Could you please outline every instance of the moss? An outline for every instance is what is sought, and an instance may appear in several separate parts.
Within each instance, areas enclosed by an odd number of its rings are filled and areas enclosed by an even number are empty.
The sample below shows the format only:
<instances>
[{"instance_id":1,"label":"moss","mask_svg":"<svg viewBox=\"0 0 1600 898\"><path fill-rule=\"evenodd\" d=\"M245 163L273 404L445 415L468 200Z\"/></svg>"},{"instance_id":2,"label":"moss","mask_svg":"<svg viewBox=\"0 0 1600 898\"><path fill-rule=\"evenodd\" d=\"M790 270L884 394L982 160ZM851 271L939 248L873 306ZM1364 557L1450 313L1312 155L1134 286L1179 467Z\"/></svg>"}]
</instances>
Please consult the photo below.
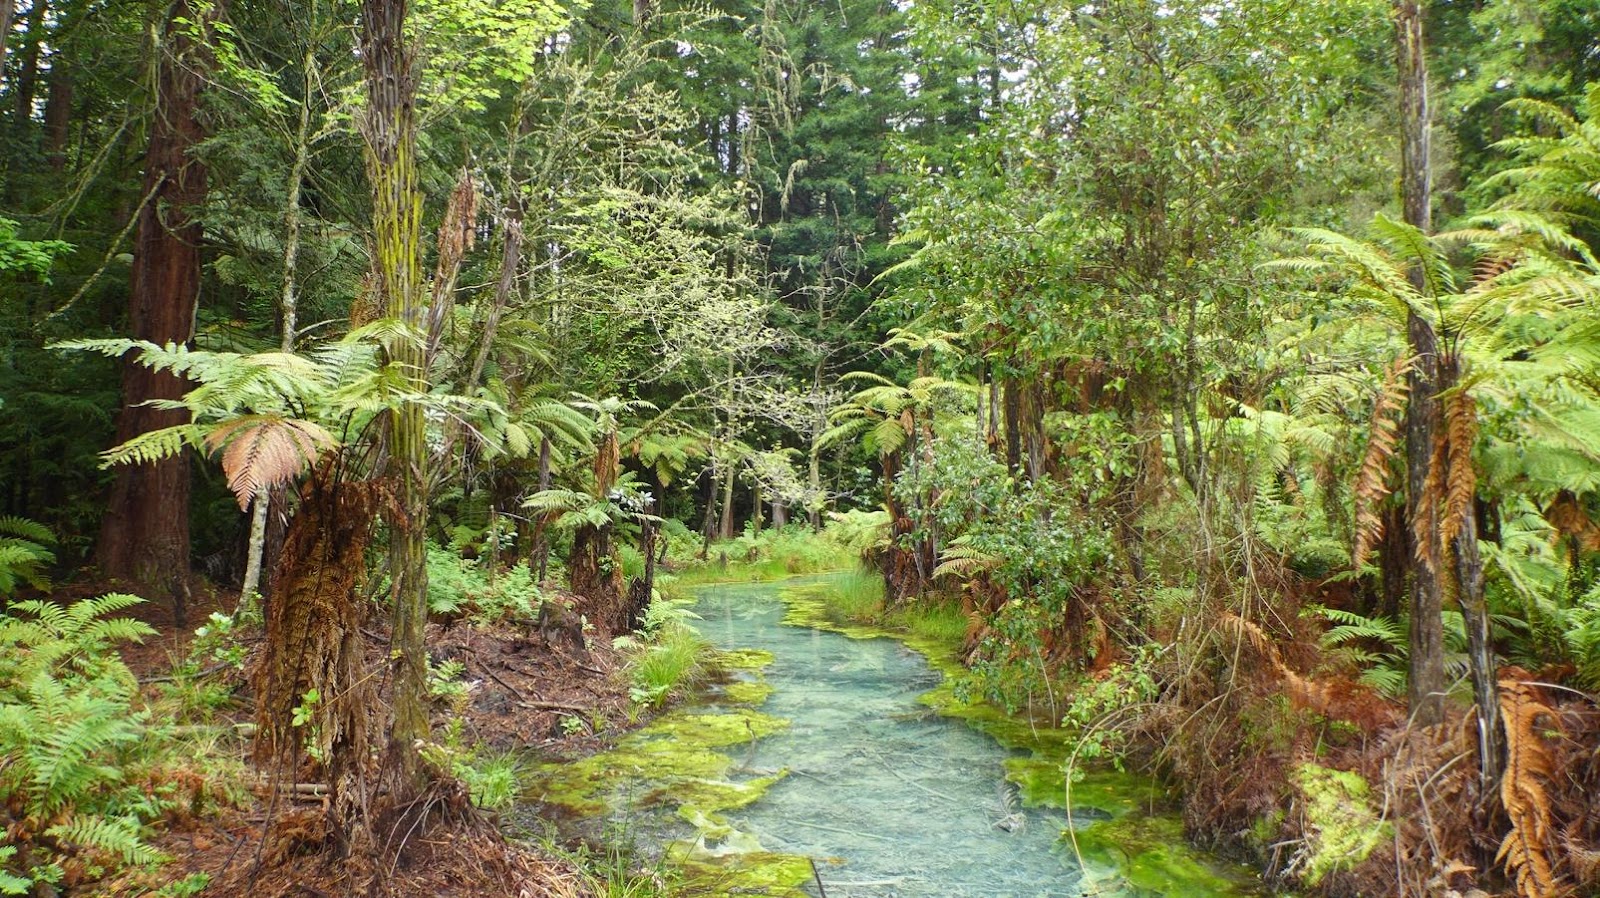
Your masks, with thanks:
<instances>
[{"instance_id":1,"label":"moss","mask_svg":"<svg viewBox=\"0 0 1600 898\"><path fill-rule=\"evenodd\" d=\"M613 749L571 762L553 762L535 766L527 796L544 803L558 805L584 816L601 814L624 797L644 791L653 795L680 785L724 779L735 764L730 757L716 750L762 738L787 727L788 721L743 708L724 713L675 713L625 738Z\"/></svg>"},{"instance_id":2,"label":"moss","mask_svg":"<svg viewBox=\"0 0 1600 898\"><path fill-rule=\"evenodd\" d=\"M1091 894L1099 886L1108 886L1117 894L1202 895L1224 898L1251 894L1258 884L1247 868L1208 863L1187 848L1181 822L1169 816L1148 816L1134 812L1115 820L1077 828L1074 833L1063 833L1063 840L1071 844L1075 838L1077 851L1085 861L1085 873Z\"/></svg>"},{"instance_id":3,"label":"moss","mask_svg":"<svg viewBox=\"0 0 1600 898\"><path fill-rule=\"evenodd\" d=\"M1358 773L1338 770L1308 763L1296 768L1293 778L1305 797L1309 848L1311 852L1304 877L1306 884L1314 885L1330 872L1348 869L1366 859L1377 846L1393 839L1393 825L1380 819L1370 800L1370 786Z\"/></svg>"},{"instance_id":4,"label":"moss","mask_svg":"<svg viewBox=\"0 0 1600 898\"><path fill-rule=\"evenodd\" d=\"M789 772L785 769L774 774L742 782L703 779L679 781L653 791L644 798L645 805L676 804L678 817L694 825L698 818L710 819L711 815L747 806L762 797L772 786L786 777Z\"/></svg>"},{"instance_id":5,"label":"moss","mask_svg":"<svg viewBox=\"0 0 1600 898\"><path fill-rule=\"evenodd\" d=\"M765 681L737 681L726 684L722 690L722 698L727 702L739 704L759 705L765 702L774 689Z\"/></svg>"},{"instance_id":6,"label":"moss","mask_svg":"<svg viewBox=\"0 0 1600 898\"><path fill-rule=\"evenodd\" d=\"M776 853L758 850L721 853L707 849L694 842L677 843L668 853L668 857L684 874L683 893L721 898L737 896L762 895L778 898L808 898L803 888L813 880L811 860L804 856Z\"/></svg>"},{"instance_id":7,"label":"moss","mask_svg":"<svg viewBox=\"0 0 1600 898\"><path fill-rule=\"evenodd\" d=\"M717 651L711 656L710 663L715 667L725 670L736 670L757 671L771 665L774 659L772 652L755 649L731 649Z\"/></svg>"}]
</instances>

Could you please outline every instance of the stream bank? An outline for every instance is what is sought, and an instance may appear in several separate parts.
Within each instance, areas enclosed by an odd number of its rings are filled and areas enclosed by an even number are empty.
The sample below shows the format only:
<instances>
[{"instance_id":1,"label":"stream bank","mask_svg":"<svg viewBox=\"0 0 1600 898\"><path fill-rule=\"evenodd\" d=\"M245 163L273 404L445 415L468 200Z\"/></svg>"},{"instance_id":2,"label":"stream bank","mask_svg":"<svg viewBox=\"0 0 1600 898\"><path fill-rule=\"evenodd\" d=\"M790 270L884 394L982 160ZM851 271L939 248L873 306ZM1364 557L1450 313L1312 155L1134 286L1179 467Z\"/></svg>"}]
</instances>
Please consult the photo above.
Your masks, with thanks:
<instances>
[{"instance_id":1,"label":"stream bank","mask_svg":"<svg viewBox=\"0 0 1600 898\"><path fill-rule=\"evenodd\" d=\"M543 806L563 809L585 826L623 827L639 843L657 846L686 877L691 893L919 898L937 896L1051 898L1084 895L1245 896L1254 891L1250 873L1190 850L1155 781L1110 771L1092 773L1072 785L1070 820L1063 773L1073 734L1029 725L989 705L957 697L960 667L949 648L928 638L829 623L820 613L819 595L835 578L823 577L769 584L700 587L696 627L723 653L722 662L740 672L700 705L671 713L598 755L540 767L527 796Z\"/></svg>"}]
</instances>

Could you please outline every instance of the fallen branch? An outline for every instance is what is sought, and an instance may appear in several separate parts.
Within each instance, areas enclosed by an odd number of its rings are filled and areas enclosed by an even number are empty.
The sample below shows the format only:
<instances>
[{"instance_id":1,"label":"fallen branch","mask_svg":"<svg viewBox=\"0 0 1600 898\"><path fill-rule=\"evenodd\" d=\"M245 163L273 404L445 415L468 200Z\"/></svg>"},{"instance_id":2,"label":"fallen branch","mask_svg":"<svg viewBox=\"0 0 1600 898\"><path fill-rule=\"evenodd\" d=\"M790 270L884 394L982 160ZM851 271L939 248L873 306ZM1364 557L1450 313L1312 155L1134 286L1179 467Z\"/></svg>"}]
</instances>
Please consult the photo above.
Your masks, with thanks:
<instances>
[{"instance_id":1,"label":"fallen branch","mask_svg":"<svg viewBox=\"0 0 1600 898\"><path fill-rule=\"evenodd\" d=\"M567 711L585 715L590 709L572 704L556 702L522 700L518 702L519 706L534 710Z\"/></svg>"}]
</instances>

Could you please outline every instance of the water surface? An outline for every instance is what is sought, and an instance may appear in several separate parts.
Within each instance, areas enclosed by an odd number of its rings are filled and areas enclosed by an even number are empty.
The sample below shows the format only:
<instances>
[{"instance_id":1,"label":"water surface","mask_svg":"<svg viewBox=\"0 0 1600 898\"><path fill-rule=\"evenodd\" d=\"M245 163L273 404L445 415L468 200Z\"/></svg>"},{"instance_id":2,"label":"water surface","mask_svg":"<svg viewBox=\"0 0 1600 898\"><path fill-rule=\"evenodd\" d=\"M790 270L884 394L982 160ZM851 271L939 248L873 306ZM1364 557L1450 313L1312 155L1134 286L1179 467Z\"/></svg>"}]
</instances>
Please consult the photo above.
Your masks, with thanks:
<instances>
[{"instance_id":1,"label":"water surface","mask_svg":"<svg viewBox=\"0 0 1600 898\"><path fill-rule=\"evenodd\" d=\"M1066 898L1083 894L1076 856L1059 837L1065 817L1059 812L1022 809L1004 778L1003 761L1013 753L960 722L936 716L916 699L943 679L917 654L891 639L852 639L836 633L782 625L783 608L774 585L727 585L701 588L696 627L720 648L763 648L775 656L764 677L774 690L761 711L792 721L789 728L736 751L747 772L787 768L791 773L754 804L726 815L737 828L756 837L765 849L814 857L829 898Z\"/></svg>"}]
</instances>

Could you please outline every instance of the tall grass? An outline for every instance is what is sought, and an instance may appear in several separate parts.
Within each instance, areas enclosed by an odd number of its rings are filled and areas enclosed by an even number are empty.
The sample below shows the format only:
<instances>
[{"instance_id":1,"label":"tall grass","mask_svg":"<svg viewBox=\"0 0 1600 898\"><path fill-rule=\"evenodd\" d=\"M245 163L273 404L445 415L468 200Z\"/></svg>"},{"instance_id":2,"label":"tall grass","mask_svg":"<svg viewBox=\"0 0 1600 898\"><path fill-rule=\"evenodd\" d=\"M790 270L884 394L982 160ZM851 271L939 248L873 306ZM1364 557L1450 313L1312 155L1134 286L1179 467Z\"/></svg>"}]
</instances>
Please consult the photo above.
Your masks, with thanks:
<instances>
[{"instance_id":1,"label":"tall grass","mask_svg":"<svg viewBox=\"0 0 1600 898\"><path fill-rule=\"evenodd\" d=\"M883 620L886 590L882 576L874 571L859 566L830 581L824 589L819 591L824 603L825 613L829 620L839 624L860 624L879 623Z\"/></svg>"},{"instance_id":2,"label":"tall grass","mask_svg":"<svg viewBox=\"0 0 1600 898\"><path fill-rule=\"evenodd\" d=\"M711 646L699 633L683 623L669 622L657 629L651 642L633 645L628 668L631 682L630 695L640 705L659 706L705 679Z\"/></svg>"}]
</instances>

